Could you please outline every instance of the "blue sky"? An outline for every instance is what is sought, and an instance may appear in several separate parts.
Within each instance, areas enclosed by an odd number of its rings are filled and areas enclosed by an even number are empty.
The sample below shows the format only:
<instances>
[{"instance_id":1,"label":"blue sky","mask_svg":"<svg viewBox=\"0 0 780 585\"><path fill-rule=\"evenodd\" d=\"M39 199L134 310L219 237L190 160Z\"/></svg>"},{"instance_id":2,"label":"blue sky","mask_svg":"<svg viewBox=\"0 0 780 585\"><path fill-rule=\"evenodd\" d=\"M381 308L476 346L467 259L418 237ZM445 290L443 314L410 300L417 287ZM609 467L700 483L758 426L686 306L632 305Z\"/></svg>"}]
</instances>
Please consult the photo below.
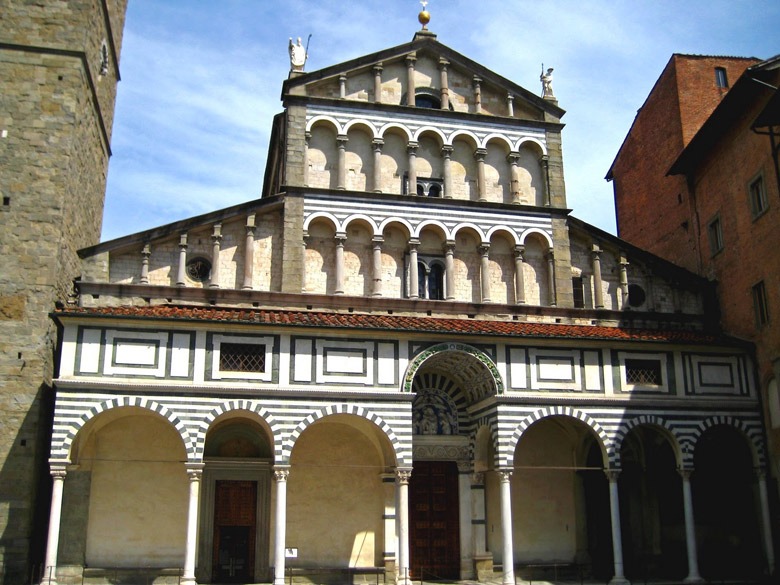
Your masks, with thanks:
<instances>
[{"instance_id":1,"label":"blue sky","mask_svg":"<svg viewBox=\"0 0 780 585\"><path fill-rule=\"evenodd\" d=\"M121 75L114 126L102 240L107 240L260 197L272 116L281 111L280 87L288 72L287 38L312 35L307 72L410 41L418 28L419 1L409 0L130 0L121 55ZM554 92L565 111L563 136L564 164L568 203L576 217L615 233L612 186L603 179L637 112L672 53L767 57L780 53L780 3L776 0L610 0L479 0L430 0L428 9L433 17L429 27L442 43L538 94L541 63L555 68Z\"/></svg>"}]
</instances>

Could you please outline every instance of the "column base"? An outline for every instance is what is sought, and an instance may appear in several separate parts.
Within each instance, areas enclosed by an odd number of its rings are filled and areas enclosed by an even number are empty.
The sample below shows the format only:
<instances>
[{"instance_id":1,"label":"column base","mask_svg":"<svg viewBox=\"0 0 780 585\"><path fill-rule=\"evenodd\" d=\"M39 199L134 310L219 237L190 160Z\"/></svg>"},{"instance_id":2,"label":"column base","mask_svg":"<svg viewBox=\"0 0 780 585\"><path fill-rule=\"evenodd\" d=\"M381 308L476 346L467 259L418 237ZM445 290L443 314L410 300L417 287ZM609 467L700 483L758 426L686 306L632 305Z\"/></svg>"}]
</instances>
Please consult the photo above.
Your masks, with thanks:
<instances>
[{"instance_id":1,"label":"column base","mask_svg":"<svg viewBox=\"0 0 780 585\"><path fill-rule=\"evenodd\" d=\"M683 581L683 583L688 584L696 584L705 583L705 579L698 575L694 575L696 576L690 576L686 577Z\"/></svg>"},{"instance_id":2,"label":"column base","mask_svg":"<svg viewBox=\"0 0 780 585\"><path fill-rule=\"evenodd\" d=\"M614 577L609 581L609 585L631 585L630 581L627 578L623 577Z\"/></svg>"},{"instance_id":3,"label":"column base","mask_svg":"<svg viewBox=\"0 0 780 585\"><path fill-rule=\"evenodd\" d=\"M180 581L180 585L198 585L195 577L182 577Z\"/></svg>"}]
</instances>

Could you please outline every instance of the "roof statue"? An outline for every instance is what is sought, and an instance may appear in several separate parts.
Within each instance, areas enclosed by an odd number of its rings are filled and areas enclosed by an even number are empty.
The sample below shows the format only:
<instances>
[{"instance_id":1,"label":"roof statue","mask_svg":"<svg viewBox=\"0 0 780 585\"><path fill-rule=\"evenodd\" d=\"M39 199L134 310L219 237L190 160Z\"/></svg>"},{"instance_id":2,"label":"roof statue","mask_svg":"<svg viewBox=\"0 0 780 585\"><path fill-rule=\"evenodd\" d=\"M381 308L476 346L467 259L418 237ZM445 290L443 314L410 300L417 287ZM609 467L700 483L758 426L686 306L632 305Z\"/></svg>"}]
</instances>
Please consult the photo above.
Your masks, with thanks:
<instances>
[{"instance_id":1,"label":"roof statue","mask_svg":"<svg viewBox=\"0 0 780 585\"><path fill-rule=\"evenodd\" d=\"M553 68L548 68L545 74L543 63L542 66L542 72L540 76L540 80L542 84L542 98L548 98L555 99L555 98L552 86L553 76Z\"/></svg>"},{"instance_id":2,"label":"roof statue","mask_svg":"<svg viewBox=\"0 0 780 585\"><path fill-rule=\"evenodd\" d=\"M297 43L294 44L291 37L289 40L290 71L302 72L304 70L304 66L308 56L306 48L303 47L301 37L297 37Z\"/></svg>"}]
</instances>

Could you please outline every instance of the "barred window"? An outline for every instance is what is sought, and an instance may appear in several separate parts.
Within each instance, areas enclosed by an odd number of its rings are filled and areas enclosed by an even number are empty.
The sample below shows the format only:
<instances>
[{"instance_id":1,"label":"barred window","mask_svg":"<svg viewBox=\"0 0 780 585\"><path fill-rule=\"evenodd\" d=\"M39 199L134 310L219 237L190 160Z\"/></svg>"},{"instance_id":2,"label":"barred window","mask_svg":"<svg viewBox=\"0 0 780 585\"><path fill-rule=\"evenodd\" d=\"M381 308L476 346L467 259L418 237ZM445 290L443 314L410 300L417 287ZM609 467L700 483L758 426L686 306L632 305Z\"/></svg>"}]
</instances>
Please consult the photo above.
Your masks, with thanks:
<instances>
[{"instance_id":1,"label":"barred window","mask_svg":"<svg viewBox=\"0 0 780 585\"><path fill-rule=\"evenodd\" d=\"M235 343L220 343L220 360L219 365L220 371L263 373L265 372L265 358L266 350L265 345L259 344Z\"/></svg>"},{"instance_id":2,"label":"barred window","mask_svg":"<svg viewBox=\"0 0 780 585\"><path fill-rule=\"evenodd\" d=\"M648 386L662 386L662 375L661 362L658 360L644 359L625 359L626 382L629 384Z\"/></svg>"}]
</instances>

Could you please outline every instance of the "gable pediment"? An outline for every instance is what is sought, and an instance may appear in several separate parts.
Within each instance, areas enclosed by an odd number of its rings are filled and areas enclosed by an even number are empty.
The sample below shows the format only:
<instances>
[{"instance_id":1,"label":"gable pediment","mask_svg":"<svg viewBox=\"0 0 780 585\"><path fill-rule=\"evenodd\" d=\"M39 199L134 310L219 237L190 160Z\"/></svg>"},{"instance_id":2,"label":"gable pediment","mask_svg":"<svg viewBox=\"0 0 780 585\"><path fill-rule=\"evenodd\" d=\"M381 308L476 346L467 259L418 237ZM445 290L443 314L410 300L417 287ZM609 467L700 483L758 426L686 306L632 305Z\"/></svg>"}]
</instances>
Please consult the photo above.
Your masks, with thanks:
<instances>
[{"instance_id":1,"label":"gable pediment","mask_svg":"<svg viewBox=\"0 0 780 585\"><path fill-rule=\"evenodd\" d=\"M343 99L354 102L367 102L404 106L408 104L407 87L410 69L414 78L415 92L428 107L440 108L443 84L446 83L450 110L462 113L473 113L538 121L559 121L565 112L553 101L544 99L438 42L433 35L418 35L412 42L309 73L299 74L286 81L283 88L283 97L290 95L329 99ZM382 92L377 96L377 75Z\"/></svg>"}]
</instances>

